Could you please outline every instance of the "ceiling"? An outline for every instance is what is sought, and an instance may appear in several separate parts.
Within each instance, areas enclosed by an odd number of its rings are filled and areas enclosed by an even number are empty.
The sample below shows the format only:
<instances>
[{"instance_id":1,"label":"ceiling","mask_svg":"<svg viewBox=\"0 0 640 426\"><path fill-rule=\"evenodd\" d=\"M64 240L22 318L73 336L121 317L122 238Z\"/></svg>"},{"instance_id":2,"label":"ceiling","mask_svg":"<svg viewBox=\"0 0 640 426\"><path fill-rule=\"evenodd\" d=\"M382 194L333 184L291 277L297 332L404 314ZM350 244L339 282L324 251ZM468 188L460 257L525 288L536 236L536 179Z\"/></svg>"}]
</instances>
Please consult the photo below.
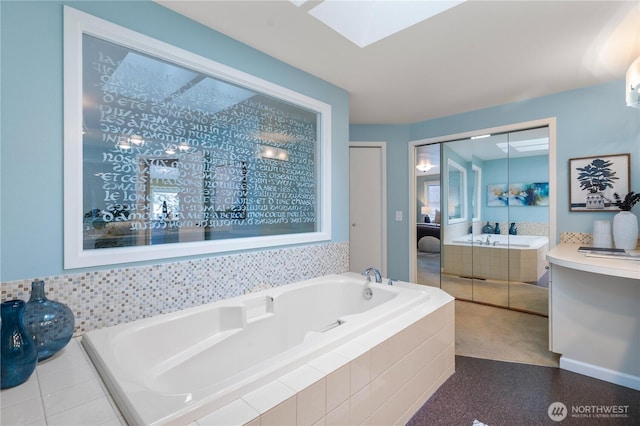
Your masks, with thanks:
<instances>
[{"instance_id":1,"label":"ceiling","mask_svg":"<svg viewBox=\"0 0 640 426\"><path fill-rule=\"evenodd\" d=\"M287 0L269 1L217 1L155 0L160 4L289 64L346 90L350 95L350 124L407 124L564 91L624 78L626 70L633 60L640 55L640 1L494 1L470 0L362 49L306 13L319 1L310 1L299 7Z\"/></svg>"},{"instance_id":2,"label":"ceiling","mask_svg":"<svg viewBox=\"0 0 640 426\"><path fill-rule=\"evenodd\" d=\"M488 135L478 135L476 139L466 138L458 140L447 141L448 148L454 152L462 159L469 162L476 160L483 162L492 160L517 158L548 155L549 151L549 135L547 126L532 129L520 130ZM441 143L416 146L416 165L429 165L429 169L425 171L416 170L416 176L435 175L440 175L440 155Z\"/></svg>"}]
</instances>

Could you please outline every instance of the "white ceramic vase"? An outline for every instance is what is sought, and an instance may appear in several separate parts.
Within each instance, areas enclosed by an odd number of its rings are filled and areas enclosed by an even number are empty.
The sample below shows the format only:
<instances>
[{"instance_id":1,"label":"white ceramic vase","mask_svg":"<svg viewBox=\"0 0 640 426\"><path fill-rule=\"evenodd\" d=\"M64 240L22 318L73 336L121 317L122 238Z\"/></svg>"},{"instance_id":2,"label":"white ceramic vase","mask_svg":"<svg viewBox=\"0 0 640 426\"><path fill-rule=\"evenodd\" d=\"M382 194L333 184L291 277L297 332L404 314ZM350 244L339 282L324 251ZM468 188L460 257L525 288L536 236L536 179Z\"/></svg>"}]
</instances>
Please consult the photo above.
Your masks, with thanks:
<instances>
[{"instance_id":1,"label":"white ceramic vase","mask_svg":"<svg viewBox=\"0 0 640 426\"><path fill-rule=\"evenodd\" d=\"M636 215L628 211L621 211L615 215L613 219L613 237L616 248L631 250L636 248L638 237L638 221Z\"/></svg>"}]
</instances>

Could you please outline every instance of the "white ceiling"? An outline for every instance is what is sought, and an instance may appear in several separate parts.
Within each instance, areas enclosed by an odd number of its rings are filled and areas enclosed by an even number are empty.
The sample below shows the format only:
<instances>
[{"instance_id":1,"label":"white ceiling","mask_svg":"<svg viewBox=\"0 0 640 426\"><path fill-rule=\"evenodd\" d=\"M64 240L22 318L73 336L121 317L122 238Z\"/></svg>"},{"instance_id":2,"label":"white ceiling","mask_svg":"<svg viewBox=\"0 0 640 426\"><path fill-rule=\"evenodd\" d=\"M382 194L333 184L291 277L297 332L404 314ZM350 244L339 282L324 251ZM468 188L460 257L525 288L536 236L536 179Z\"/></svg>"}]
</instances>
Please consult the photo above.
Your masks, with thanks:
<instances>
[{"instance_id":1,"label":"white ceiling","mask_svg":"<svg viewBox=\"0 0 640 426\"><path fill-rule=\"evenodd\" d=\"M363 48L358 47L306 13L318 1L310 1L299 7L288 1L221 1L155 0L160 4L285 62L342 88L350 93L350 124L405 124L541 96L623 78L627 68L640 53L640 1L493 1L471 0L387 38ZM621 92L621 103L626 100Z\"/></svg>"}]
</instances>

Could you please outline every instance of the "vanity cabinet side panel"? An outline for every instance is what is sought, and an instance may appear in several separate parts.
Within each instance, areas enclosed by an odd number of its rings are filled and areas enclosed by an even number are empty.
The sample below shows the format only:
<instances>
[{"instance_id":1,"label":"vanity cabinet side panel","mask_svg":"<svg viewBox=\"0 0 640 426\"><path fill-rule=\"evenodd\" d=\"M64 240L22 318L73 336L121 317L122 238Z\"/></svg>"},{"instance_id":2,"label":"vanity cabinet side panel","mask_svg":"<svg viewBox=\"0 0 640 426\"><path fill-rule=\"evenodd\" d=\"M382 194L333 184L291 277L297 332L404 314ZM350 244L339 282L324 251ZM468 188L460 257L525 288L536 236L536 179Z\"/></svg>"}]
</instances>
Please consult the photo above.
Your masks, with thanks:
<instances>
[{"instance_id":1,"label":"vanity cabinet side panel","mask_svg":"<svg viewBox=\"0 0 640 426\"><path fill-rule=\"evenodd\" d=\"M640 281L631 279L592 273L553 264L550 288L550 345L552 351L574 360L634 376L640 376Z\"/></svg>"}]
</instances>

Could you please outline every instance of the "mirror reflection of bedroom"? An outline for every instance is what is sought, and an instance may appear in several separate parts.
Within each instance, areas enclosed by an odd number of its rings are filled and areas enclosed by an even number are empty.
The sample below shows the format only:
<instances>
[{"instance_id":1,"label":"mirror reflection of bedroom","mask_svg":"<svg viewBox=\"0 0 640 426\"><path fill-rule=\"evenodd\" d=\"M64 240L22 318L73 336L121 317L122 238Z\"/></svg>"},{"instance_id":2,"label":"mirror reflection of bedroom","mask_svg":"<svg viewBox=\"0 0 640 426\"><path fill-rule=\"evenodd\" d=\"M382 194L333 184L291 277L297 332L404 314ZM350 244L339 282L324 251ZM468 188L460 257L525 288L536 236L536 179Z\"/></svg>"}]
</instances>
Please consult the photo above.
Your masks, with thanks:
<instances>
[{"instance_id":1,"label":"mirror reflection of bedroom","mask_svg":"<svg viewBox=\"0 0 640 426\"><path fill-rule=\"evenodd\" d=\"M418 146L415 147L416 175L416 282L440 287L458 299L534 313L544 316L548 315L548 266L546 255L549 248L549 133L548 127L540 127Z\"/></svg>"},{"instance_id":2,"label":"mirror reflection of bedroom","mask_svg":"<svg viewBox=\"0 0 640 426\"><path fill-rule=\"evenodd\" d=\"M440 173L440 144L432 144L416 147L416 172L417 222L416 226L417 238L417 283L440 286L441 244L441 210L440 206L441 198Z\"/></svg>"}]
</instances>

